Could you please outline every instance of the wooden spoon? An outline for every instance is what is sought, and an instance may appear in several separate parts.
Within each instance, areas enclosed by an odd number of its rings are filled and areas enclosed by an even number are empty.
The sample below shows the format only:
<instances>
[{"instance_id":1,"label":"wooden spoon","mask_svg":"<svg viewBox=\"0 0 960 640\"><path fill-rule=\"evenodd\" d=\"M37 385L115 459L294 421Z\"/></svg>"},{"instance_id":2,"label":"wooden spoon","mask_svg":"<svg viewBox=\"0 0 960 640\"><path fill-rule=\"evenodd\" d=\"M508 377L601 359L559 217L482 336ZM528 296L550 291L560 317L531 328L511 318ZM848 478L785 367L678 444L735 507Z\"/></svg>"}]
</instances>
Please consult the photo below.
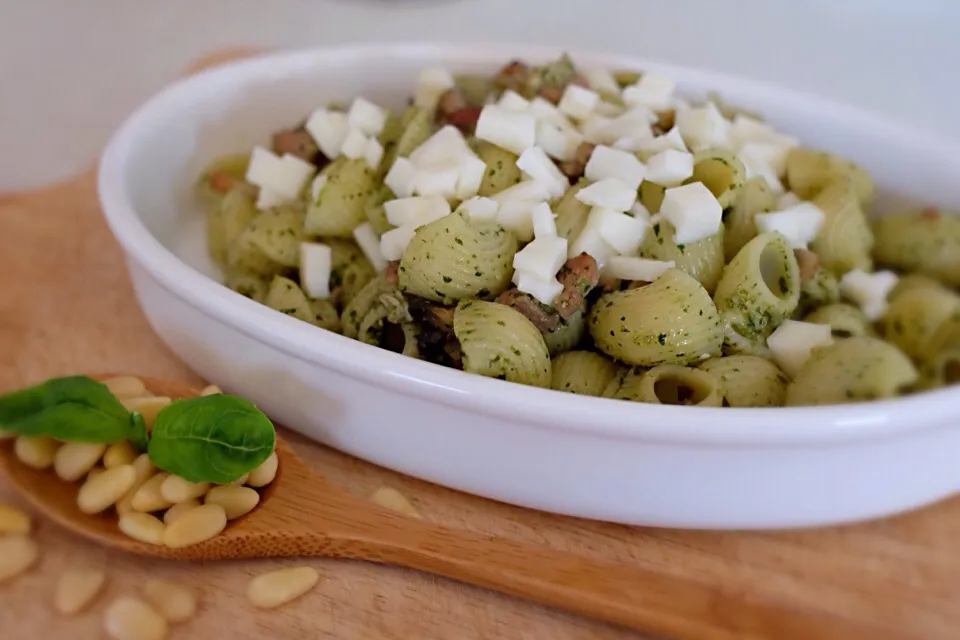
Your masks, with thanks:
<instances>
[{"instance_id":1,"label":"wooden spoon","mask_svg":"<svg viewBox=\"0 0 960 640\"><path fill-rule=\"evenodd\" d=\"M111 512L94 516L81 513L76 504L77 486L61 481L51 470L37 470L18 462L10 442L0 445L0 464L12 483L38 512L73 532L105 546L143 555L186 560L203 560L293 556L324 556L391 563L475 584L608 621L677 638L718 639L773 638L780 640L815 637L819 640L890 637L884 631L819 611L794 609L784 603L764 602L663 572L622 564L605 562L497 537L452 529L416 520L357 498L336 487L308 468L284 441L278 438L279 471L276 480L264 490L259 507L246 516L230 522L223 534L194 546L176 549L142 543L125 536L118 529L116 515ZM198 395L198 390L177 382L143 378L148 389L157 395L181 398Z\"/></svg>"}]
</instances>

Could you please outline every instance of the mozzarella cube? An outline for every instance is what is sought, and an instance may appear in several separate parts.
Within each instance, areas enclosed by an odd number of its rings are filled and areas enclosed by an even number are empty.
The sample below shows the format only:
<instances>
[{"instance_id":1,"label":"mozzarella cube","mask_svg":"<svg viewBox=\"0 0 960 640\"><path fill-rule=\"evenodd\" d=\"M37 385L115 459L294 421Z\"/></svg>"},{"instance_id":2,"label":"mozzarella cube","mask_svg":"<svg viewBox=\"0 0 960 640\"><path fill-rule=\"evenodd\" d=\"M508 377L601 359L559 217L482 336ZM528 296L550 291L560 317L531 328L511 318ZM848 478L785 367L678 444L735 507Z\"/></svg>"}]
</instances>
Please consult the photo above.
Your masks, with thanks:
<instances>
[{"instance_id":1,"label":"mozzarella cube","mask_svg":"<svg viewBox=\"0 0 960 640\"><path fill-rule=\"evenodd\" d=\"M433 108L442 94L455 86L455 81L453 76L447 69L436 67L420 70L415 96L415 104L420 107Z\"/></svg>"},{"instance_id":2,"label":"mozzarella cube","mask_svg":"<svg viewBox=\"0 0 960 640\"><path fill-rule=\"evenodd\" d=\"M465 213L472 221L491 221L496 220L497 214L500 206L498 202L490 198L484 197L476 196L466 200L459 205L458 211Z\"/></svg>"},{"instance_id":3,"label":"mozzarella cube","mask_svg":"<svg viewBox=\"0 0 960 640\"><path fill-rule=\"evenodd\" d=\"M549 199L550 190L547 186L540 182L531 180L526 180L492 195L491 198L502 204L511 201L524 201L529 202L531 206L538 203Z\"/></svg>"},{"instance_id":4,"label":"mozzarella cube","mask_svg":"<svg viewBox=\"0 0 960 640\"><path fill-rule=\"evenodd\" d=\"M610 118L615 118L623 113L623 108L613 103L607 101L601 100L598 104L594 111L595 114Z\"/></svg>"},{"instance_id":5,"label":"mozzarella cube","mask_svg":"<svg viewBox=\"0 0 960 640\"><path fill-rule=\"evenodd\" d=\"M808 202L803 202L786 210L767 213L759 213L753 218L759 233L778 232L785 237L793 249L805 249L816 236L825 219L824 213L815 204Z\"/></svg>"},{"instance_id":6,"label":"mozzarella cube","mask_svg":"<svg viewBox=\"0 0 960 640\"><path fill-rule=\"evenodd\" d=\"M255 207L262 211L289 202L289 198L276 193L268 189L261 187L258 192L258 195Z\"/></svg>"},{"instance_id":7,"label":"mozzarella cube","mask_svg":"<svg viewBox=\"0 0 960 640\"><path fill-rule=\"evenodd\" d=\"M311 182L311 199L315 202L326 185L328 180L327 176L324 174L320 174Z\"/></svg>"},{"instance_id":8,"label":"mozzarella cube","mask_svg":"<svg viewBox=\"0 0 960 640\"><path fill-rule=\"evenodd\" d=\"M551 306L558 295L563 291L563 286L555 277L548 279L542 279L531 273L520 271L515 271L515 280L517 289L532 296L544 305Z\"/></svg>"},{"instance_id":9,"label":"mozzarella cube","mask_svg":"<svg viewBox=\"0 0 960 640\"><path fill-rule=\"evenodd\" d=\"M471 153L461 131L452 125L446 125L439 130L410 153L409 158L411 162L418 166L426 166L458 161L465 155Z\"/></svg>"},{"instance_id":10,"label":"mozzarella cube","mask_svg":"<svg viewBox=\"0 0 960 640\"><path fill-rule=\"evenodd\" d=\"M364 152L364 157L368 166L372 169L376 170L379 166L384 154L384 149L378 138L372 137L368 139Z\"/></svg>"},{"instance_id":11,"label":"mozzarella cube","mask_svg":"<svg viewBox=\"0 0 960 640\"><path fill-rule=\"evenodd\" d=\"M694 167L694 156L688 152L674 149L667 149L656 154L648 159L646 180L665 187L671 187L679 185L685 180L693 175Z\"/></svg>"},{"instance_id":12,"label":"mozzarella cube","mask_svg":"<svg viewBox=\"0 0 960 640\"><path fill-rule=\"evenodd\" d=\"M690 184L666 189L659 213L674 226L676 231L673 241L678 244L685 244L695 242L716 234L722 223L722 208L716 198L704 184L696 182Z\"/></svg>"},{"instance_id":13,"label":"mozzarella cube","mask_svg":"<svg viewBox=\"0 0 960 640\"><path fill-rule=\"evenodd\" d=\"M608 178L588 185L576 193L576 199L590 206L611 209L622 212L630 209L637 200L637 191L616 178Z\"/></svg>"},{"instance_id":14,"label":"mozzarella cube","mask_svg":"<svg viewBox=\"0 0 960 640\"><path fill-rule=\"evenodd\" d=\"M640 136L652 136L651 124L657 120L656 114L647 107L636 106L605 122L601 121L597 124L591 124L591 130L595 130L595 137L603 144L611 144L617 140L625 137Z\"/></svg>"},{"instance_id":15,"label":"mozzarella cube","mask_svg":"<svg viewBox=\"0 0 960 640\"><path fill-rule=\"evenodd\" d=\"M599 93L606 93L614 95L621 95L621 90L620 86L611 72L605 68L585 69L583 73L591 89Z\"/></svg>"},{"instance_id":16,"label":"mozzarella cube","mask_svg":"<svg viewBox=\"0 0 960 640\"><path fill-rule=\"evenodd\" d=\"M414 187L414 181L417 171L414 165L408 158L397 157L384 179L384 183L388 186L397 198L407 198L413 195Z\"/></svg>"},{"instance_id":17,"label":"mozzarella cube","mask_svg":"<svg viewBox=\"0 0 960 640\"><path fill-rule=\"evenodd\" d=\"M776 210L782 210L787 209L804 202L796 193L788 191L782 194L777 198L776 205Z\"/></svg>"},{"instance_id":18,"label":"mozzarella cube","mask_svg":"<svg viewBox=\"0 0 960 640\"><path fill-rule=\"evenodd\" d=\"M876 321L885 314L887 307L887 297L898 282L898 276L890 271L878 271L871 274L858 269L854 269L846 273L841 279L839 285L841 295L859 306L869 321Z\"/></svg>"},{"instance_id":19,"label":"mozzarella cube","mask_svg":"<svg viewBox=\"0 0 960 640\"><path fill-rule=\"evenodd\" d=\"M305 128L317 144L321 152L328 158L332 160L340 155L342 145L349 132L350 128L347 114L320 108L313 112L305 124Z\"/></svg>"},{"instance_id":20,"label":"mozzarella cube","mask_svg":"<svg viewBox=\"0 0 960 640\"><path fill-rule=\"evenodd\" d=\"M557 107L557 106L541 97L537 96L529 103L529 113L535 117L540 122L545 122L559 128L564 131L572 132L576 133L577 129L570 121Z\"/></svg>"},{"instance_id":21,"label":"mozzarella cube","mask_svg":"<svg viewBox=\"0 0 960 640\"><path fill-rule=\"evenodd\" d=\"M390 261L400 260L406 248L415 235L416 229L411 226L401 226L387 231L380 237L380 251L385 260Z\"/></svg>"},{"instance_id":22,"label":"mozzarella cube","mask_svg":"<svg viewBox=\"0 0 960 640\"><path fill-rule=\"evenodd\" d=\"M585 141L595 144L610 144L618 138L607 132L607 128L613 123L613 119L597 114L593 114L581 124L580 131Z\"/></svg>"},{"instance_id":23,"label":"mozzarella cube","mask_svg":"<svg viewBox=\"0 0 960 640\"><path fill-rule=\"evenodd\" d=\"M434 196L418 196L388 201L384 203L384 209L388 222L395 227L410 226L416 228L448 215L451 211L448 201L442 196L432 195Z\"/></svg>"},{"instance_id":24,"label":"mozzarella cube","mask_svg":"<svg viewBox=\"0 0 960 640\"><path fill-rule=\"evenodd\" d=\"M784 187L779 178L778 173L773 167L779 156L778 148L768 144L751 142L742 147L738 156L745 168L747 178L760 177L764 179L775 195L784 192ZM785 168L785 155L782 163Z\"/></svg>"},{"instance_id":25,"label":"mozzarella cube","mask_svg":"<svg viewBox=\"0 0 960 640\"><path fill-rule=\"evenodd\" d=\"M679 151L687 151L687 147L680 133L679 127L674 126L671 130L664 134L650 139L641 146L640 150L647 153L653 154L661 152L665 150L672 149Z\"/></svg>"},{"instance_id":26,"label":"mozzarella cube","mask_svg":"<svg viewBox=\"0 0 960 640\"><path fill-rule=\"evenodd\" d=\"M705 106L677 111L675 118L676 126L685 142L693 149L727 145L730 125L713 102L709 102Z\"/></svg>"},{"instance_id":27,"label":"mozzarella cube","mask_svg":"<svg viewBox=\"0 0 960 640\"><path fill-rule=\"evenodd\" d=\"M348 123L351 128L355 128L361 131L367 136L378 136L382 131L387 121L388 113L385 109L361 97L357 97L352 104L348 114Z\"/></svg>"},{"instance_id":28,"label":"mozzarella cube","mask_svg":"<svg viewBox=\"0 0 960 640\"><path fill-rule=\"evenodd\" d=\"M365 222L354 228L353 235L356 242L367 259L376 271L383 271L387 265L387 261L382 254L380 244L380 240L369 222Z\"/></svg>"},{"instance_id":29,"label":"mozzarella cube","mask_svg":"<svg viewBox=\"0 0 960 640\"><path fill-rule=\"evenodd\" d=\"M654 73L647 72L642 75L636 84L626 87L623 91L623 101L631 105L640 105L656 109L664 109L670 107L673 94L677 83L670 78Z\"/></svg>"},{"instance_id":30,"label":"mozzarella cube","mask_svg":"<svg viewBox=\"0 0 960 640\"><path fill-rule=\"evenodd\" d=\"M534 206L531 210L531 216L533 229L535 238L548 237L557 237L557 230L555 222L555 217L548 203L544 202Z\"/></svg>"},{"instance_id":31,"label":"mozzarella cube","mask_svg":"<svg viewBox=\"0 0 960 640\"><path fill-rule=\"evenodd\" d=\"M595 91L581 87L572 83L567 85L561 98L557 106L560 111L566 115L577 120L584 120L592 114L600 100L599 94Z\"/></svg>"},{"instance_id":32,"label":"mozzarella cube","mask_svg":"<svg viewBox=\"0 0 960 640\"><path fill-rule=\"evenodd\" d=\"M791 378L795 377L809 358L814 348L830 345L833 341L832 332L829 325L790 320L788 318L767 339L767 344L778 366Z\"/></svg>"},{"instance_id":33,"label":"mozzarella cube","mask_svg":"<svg viewBox=\"0 0 960 640\"><path fill-rule=\"evenodd\" d=\"M578 256L584 252L594 258L599 268L602 268L615 253L613 249L604 241L595 225L591 226L588 219L588 223L574 241L570 245L568 252L568 258L572 258Z\"/></svg>"},{"instance_id":34,"label":"mozzarella cube","mask_svg":"<svg viewBox=\"0 0 960 640\"><path fill-rule=\"evenodd\" d=\"M330 246L324 244L311 242L303 242L300 246L300 282L307 296L314 299L324 299L330 297L330 279L332 268L332 251Z\"/></svg>"},{"instance_id":35,"label":"mozzarella cube","mask_svg":"<svg viewBox=\"0 0 960 640\"><path fill-rule=\"evenodd\" d=\"M298 197L301 193L307 181L312 178L316 171L316 166L292 154L286 153L281 158L283 183L272 185L273 190L277 191L282 194L289 194L291 199Z\"/></svg>"},{"instance_id":36,"label":"mozzarella cube","mask_svg":"<svg viewBox=\"0 0 960 640\"><path fill-rule=\"evenodd\" d=\"M476 195L481 186L487 170L486 165L480 158L471 153L462 157L458 169L458 176L456 188L456 197L462 200Z\"/></svg>"},{"instance_id":37,"label":"mozzarella cube","mask_svg":"<svg viewBox=\"0 0 960 640\"><path fill-rule=\"evenodd\" d=\"M527 178L541 183L548 189L549 198L559 198L569 186L569 182L567 178L541 148L534 146L524 151L519 157L515 164Z\"/></svg>"},{"instance_id":38,"label":"mozzarella cube","mask_svg":"<svg viewBox=\"0 0 960 640\"><path fill-rule=\"evenodd\" d=\"M255 147L251 154L250 161L246 174L246 180L271 194L264 197L266 202L278 199L282 202L294 199L298 197L305 183L315 172L315 166L287 153L282 157L278 157L270 151L260 147Z\"/></svg>"},{"instance_id":39,"label":"mozzarella cube","mask_svg":"<svg viewBox=\"0 0 960 640\"><path fill-rule=\"evenodd\" d=\"M245 175L245 179L252 184L262 187L277 182L282 181L282 175L284 171L284 166L280 158L270 151L257 145L251 152L247 170Z\"/></svg>"},{"instance_id":40,"label":"mozzarella cube","mask_svg":"<svg viewBox=\"0 0 960 640\"><path fill-rule=\"evenodd\" d=\"M648 209L638 200L631 208L629 212L631 215L638 219L646 222L652 224L652 216Z\"/></svg>"},{"instance_id":41,"label":"mozzarella cube","mask_svg":"<svg viewBox=\"0 0 960 640\"><path fill-rule=\"evenodd\" d=\"M601 145L595 147L585 167L584 175L588 180L596 182L609 178L616 178L635 191L643 180L647 169L634 154L621 150Z\"/></svg>"},{"instance_id":42,"label":"mozzarella cube","mask_svg":"<svg viewBox=\"0 0 960 640\"><path fill-rule=\"evenodd\" d=\"M731 145L736 149L748 142L755 141L764 141L769 139L769 137L775 134L773 127L766 123L746 115L742 114L737 114L734 118L731 125L729 133Z\"/></svg>"},{"instance_id":43,"label":"mozzarella cube","mask_svg":"<svg viewBox=\"0 0 960 640\"><path fill-rule=\"evenodd\" d=\"M616 139L613 144L613 148L631 152L632 153L642 150L654 140L654 135L651 128L643 131Z\"/></svg>"},{"instance_id":44,"label":"mozzarella cube","mask_svg":"<svg viewBox=\"0 0 960 640\"><path fill-rule=\"evenodd\" d=\"M459 177L459 165L446 165L433 168L425 168L417 169L413 182L413 190L415 194L422 196L441 196L445 198L452 198L456 196L456 190Z\"/></svg>"},{"instance_id":45,"label":"mozzarella cube","mask_svg":"<svg viewBox=\"0 0 960 640\"><path fill-rule=\"evenodd\" d=\"M567 239L554 236L542 236L535 239L514 255L513 266L516 270L532 274L541 279L547 280L554 277L567 258Z\"/></svg>"},{"instance_id":46,"label":"mozzarella cube","mask_svg":"<svg viewBox=\"0 0 960 640\"><path fill-rule=\"evenodd\" d=\"M368 138L360 129L350 129L346 137L343 142L341 149L341 154L350 159L364 158L367 147Z\"/></svg>"},{"instance_id":47,"label":"mozzarella cube","mask_svg":"<svg viewBox=\"0 0 960 640\"><path fill-rule=\"evenodd\" d=\"M502 108L513 111L526 111L530 106L530 102L518 93L508 88L501 96L497 104Z\"/></svg>"},{"instance_id":48,"label":"mozzarella cube","mask_svg":"<svg viewBox=\"0 0 960 640\"><path fill-rule=\"evenodd\" d=\"M518 199L501 202L497 213L497 221L505 228L514 233L521 242L530 241L534 236L532 214L533 208L540 202Z\"/></svg>"},{"instance_id":49,"label":"mozzarella cube","mask_svg":"<svg viewBox=\"0 0 960 640\"><path fill-rule=\"evenodd\" d=\"M647 282L653 282L666 271L675 267L675 261L661 261L629 256L614 256L609 259L604 269L604 276L617 279Z\"/></svg>"},{"instance_id":50,"label":"mozzarella cube","mask_svg":"<svg viewBox=\"0 0 960 640\"><path fill-rule=\"evenodd\" d=\"M476 125L476 137L519 155L536 143L536 119L533 115L511 111L492 105L483 107Z\"/></svg>"},{"instance_id":51,"label":"mozzarella cube","mask_svg":"<svg viewBox=\"0 0 960 640\"><path fill-rule=\"evenodd\" d=\"M549 156L561 161L568 161L574 159L577 150L584 138L576 131L566 131L548 122L541 120L537 124L535 144L544 150Z\"/></svg>"},{"instance_id":52,"label":"mozzarella cube","mask_svg":"<svg viewBox=\"0 0 960 640\"><path fill-rule=\"evenodd\" d=\"M648 221L636 218L628 214L608 209L596 209L590 213L598 218L597 227L600 237L617 253L627 255L636 253L650 225Z\"/></svg>"}]
</instances>

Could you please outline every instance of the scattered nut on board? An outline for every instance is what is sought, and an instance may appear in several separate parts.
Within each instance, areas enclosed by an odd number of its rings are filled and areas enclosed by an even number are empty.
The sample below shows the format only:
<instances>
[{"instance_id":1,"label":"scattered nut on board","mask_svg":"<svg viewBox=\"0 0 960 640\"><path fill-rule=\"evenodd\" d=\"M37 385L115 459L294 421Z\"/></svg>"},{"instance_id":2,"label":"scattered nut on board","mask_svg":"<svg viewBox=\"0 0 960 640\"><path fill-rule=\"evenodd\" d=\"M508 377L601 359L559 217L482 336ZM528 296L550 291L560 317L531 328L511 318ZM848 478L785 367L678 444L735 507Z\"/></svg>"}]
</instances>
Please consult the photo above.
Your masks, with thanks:
<instances>
[{"instance_id":1,"label":"scattered nut on board","mask_svg":"<svg viewBox=\"0 0 960 640\"><path fill-rule=\"evenodd\" d=\"M31 521L30 516L23 510L10 504L0 503L0 535L5 534L15 534L28 535L31 531Z\"/></svg>"},{"instance_id":2,"label":"scattered nut on board","mask_svg":"<svg viewBox=\"0 0 960 640\"><path fill-rule=\"evenodd\" d=\"M165 580L153 579L146 582L142 589L145 600L162 616L170 623L175 624L185 622L195 614L197 607L197 598L191 590L180 584Z\"/></svg>"},{"instance_id":3,"label":"scattered nut on board","mask_svg":"<svg viewBox=\"0 0 960 640\"><path fill-rule=\"evenodd\" d=\"M28 536L20 534L7 534L0 537L0 584L23 574L35 564L39 557L39 548L37 543Z\"/></svg>"},{"instance_id":4,"label":"scattered nut on board","mask_svg":"<svg viewBox=\"0 0 960 640\"><path fill-rule=\"evenodd\" d=\"M421 516L406 497L394 488L384 486L377 489L370 497L370 501L380 506L396 511L413 518L421 519Z\"/></svg>"},{"instance_id":5,"label":"scattered nut on board","mask_svg":"<svg viewBox=\"0 0 960 640\"><path fill-rule=\"evenodd\" d=\"M169 633L169 627L166 619L141 599L129 596L121 596L109 604L104 613L104 627L109 637L115 640L165 640Z\"/></svg>"},{"instance_id":6,"label":"scattered nut on board","mask_svg":"<svg viewBox=\"0 0 960 640\"><path fill-rule=\"evenodd\" d=\"M92 568L77 568L67 570L59 577L54 594L54 608L60 613L66 615L74 615L86 609L102 591L106 581L106 575L103 570Z\"/></svg>"},{"instance_id":7,"label":"scattered nut on board","mask_svg":"<svg viewBox=\"0 0 960 640\"><path fill-rule=\"evenodd\" d=\"M312 567L302 566L281 569L259 575L251 579L247 586L246 595L249 602L256 607L266 609L276 608L288 603L304 595L314 587L319 580L319 573Z\"/></svg>"}]
</instances>

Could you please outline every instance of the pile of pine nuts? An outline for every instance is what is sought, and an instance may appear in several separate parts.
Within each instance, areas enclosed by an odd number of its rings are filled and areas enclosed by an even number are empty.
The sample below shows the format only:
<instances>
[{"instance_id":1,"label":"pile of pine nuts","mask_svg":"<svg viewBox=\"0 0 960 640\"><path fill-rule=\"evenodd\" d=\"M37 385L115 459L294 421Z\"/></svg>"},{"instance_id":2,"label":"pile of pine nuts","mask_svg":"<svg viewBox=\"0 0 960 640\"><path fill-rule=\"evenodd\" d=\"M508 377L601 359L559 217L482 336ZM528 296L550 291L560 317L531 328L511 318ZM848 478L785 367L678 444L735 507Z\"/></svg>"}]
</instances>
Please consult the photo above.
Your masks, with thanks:
<instances>
[{"instance_id":1,"label":"pile of pine nuts","mask_svg":"<svg viewBox=\"0 0 960 640\"><path fill-rule=\"evenodd\" d=\"M131 444L125 441L110 445L79 442L61 443L49 437L17 436L14 445L15 456L23 463L36 469L53 469L57 476L68 482L81 482L77 496L78 507L84 514L99 514L113 507L118 517L119 530L129 537L144 543L180 548L200 543L221 534L229 521L247 514L259 504L260 496L257 490L272 482L277 474L278 460L276 451L256 469L229 484L195 483L155 468L146 453L137 455ZM152 395L138 377L124 376L103 381L108 388L128 410L140 412L149 430L161 409L172 402L171 398ZM220 393L218 387L208 386L201 395Z\"/></svg>"}]
</instances>

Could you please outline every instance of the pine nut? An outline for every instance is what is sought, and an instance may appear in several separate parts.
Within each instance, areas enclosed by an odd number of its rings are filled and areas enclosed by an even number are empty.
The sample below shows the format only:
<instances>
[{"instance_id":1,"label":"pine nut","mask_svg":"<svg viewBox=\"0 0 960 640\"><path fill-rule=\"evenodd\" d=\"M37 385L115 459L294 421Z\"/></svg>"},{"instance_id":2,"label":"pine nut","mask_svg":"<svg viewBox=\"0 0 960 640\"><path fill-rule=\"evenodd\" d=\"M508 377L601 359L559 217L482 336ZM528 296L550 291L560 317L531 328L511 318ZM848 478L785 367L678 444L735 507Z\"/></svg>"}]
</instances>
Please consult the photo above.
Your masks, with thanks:
<instances>
[{"instance_id":1,"label":"pine nut","mask_svg":"<svg viewBox=\"0 0 960 640\"><path fill-rule=\"evenodd\" d=\"M163 545L165 526L157 517L150 514L135 511L120 516L118 522L119 529L126 535L136 540L150 544Z\"/></svg>"},{"instance_id":2,"label":"pine nut","mask_svg":"<svg viewBox=\"0 0 960 640\"><path fill-rule=\"evenodd\" d=\"M28 535L31 530L31 523L30 516L23 510L15 506L3 503L0 503L0 535L5 534L15 534Z\"/></svg>"},{"instance_id":3,"label":"pine nut","mask_svg":"<svg viewBox=\"0 0 960 640\"><path fill-rule=\"evenodd\" d=\"M251 474L247 473L238 478L232 482L227 484L237 486L242 486L246 485L249 479L250 475Z\"/></svg>"},{"instance_id":4,"label":"pine nut","mask_svg":"<svg viewBox=\"0 0 960 640\"><path fill-rule=\"evenodd\" d=\"M136 471L132 465L126 465L107 470L93 478L88 480L80 487L77 497L77 505L83 513L90 514L100 513L114 504L131 488L136 479Z\"/></svg>"},{"instance_id":5,"label":"pine nut","mask_svg":"<svg viewBox=\"0 0 960 640\"><path fill-rule=\"evenodd\" d=\"M161 410L172 402L171 398L164 396L150 397L142 396L140 397L125 399L121 401L128 411L140 413L148 430L152 427L154 421L157 415Z\"/></svg>"},{"instance_id":6,"label":"pine nut","mask_svg":"<svg viewBox=\"0 0 960 640\"><path fill-rule=\"evenodd\" d=\"M159 472L143 483L133 496L131 506L135 511L146 512L157 511L170 507L171 503L162 496L160 488L170 474L166 472Z\"/></svg>"},{"instance_id":7,"label":"pine nut","mask_svg":"<svg viewBox=\"0 0 960 640\"><path fill-rule=\"evenodd\" d=\"M24 573L33 566L39 556L39 548L36 541L24 535L13 534L0 537L0 584Z\"/></svg>"},{"instance_id":8,"label":"pine nut","mask_svg":"<svg viewBox=\"0 0 960 640\"><path fill-rule=\"evenodd\" d=\"M134 484L131 488L117 504L116 509L117 513L121 515L133 511L132 503L134 496L144 483L152 477L155 471L155 468L149 458L148 454L144 453L135 459L132 465L136 472L136 479Z\"/></svg>"},{"instance_id":9,"label":"pine nut","mask_svg":"<svg viewBox=\"0 0 960 640\"><path fill-rule=\"evenodd\" d=\"M102 381L117 399L121 400L138 397L146 396L148 392L142 380L133 376L119 376Z\"/></svg>"},{"instance_id":10,"label":"pine nut","mask_svg":"<svg viewBox=\"0 0 960 640\"><path fill-rule=\"evenodd\" d=\"M200 396L205 396L218 394L222 394L222 390L216 385L209 385L202 389Z\"/></svg>"},{"instance_id":11,"label":"pine nut","mask_svg":"<svg viewBox=\"0 0 960 640\"><path fill-rule=\"evenodd\" d=\"M262 487L271 483L276 477L278 466L278 458L275 451L259 466L250 472L247 484L252 487Z\"/></svg>"},{"instance_id":12,"label":"pine nut","mask_svg":"<svg viewBox=\"0 0 960 640\"><path fill-rule=\"evenodd\" d=\"M104 626L108 636L114 640L164 640L168 637L169 629L167 622L163 617L145 602L137 598L126 596L121 596L112 602L107 608L104 615Z\"/></svg>"},{"instance_id":13,"label":"pine nut","mask_svg":"<svg viewBox=\"0 0 960 640\"><path fill-rule=\"evenodd\" d=\"M194 594L184 586L167 580L149 580L143 587L143 593L148 603L170 623L180 623L186 621L195 614L197 606L197 600Z\"/></svg>"},{"instance_id":14,"label":"pine nut","mask_svg":"<svg viewBox=\"0 0 960 640\"><path fill-rule=\"evenodd\" d=\"M100 460L106 449L106 444L79 442L67 442L57 450L54 462L54 469L57 475L62 479L69 482L77 481L89 472Z\"/></svg>"},{"instance_id":15,"label":"pine nut","mask_svg":"<svg viewBox=\"0 0 960 640\"><path fill-rule=\"evenodd\" d=\"M0 428L0 441L2 441L16 438L18 434L16 432Z\"/></svg>"},{"instance_id":16,"label":"pine nut","mask_svg":"<svg viewBox=\"0 0 960 640\"><path fill-rule=\"evenodd\" d=\"M103 464L107 469L126 464L133 464L137 457L137 455L132 445L127 441L121 441L109 446L104 453L103 458Z\"/></svg>"},{"instance_id":17,"label":"pine nut","mask_svg":"<svg viewBox=\"0 0 960 640\"><path fill-rule=\"evenodd\" d=\"M202 505L196 498L188 501L175 504L164 512L163 519L164 524L168 526L178 519L188 511Z\"/></svg>"},{"instance_id":18,"label":"pine nut","mask_svg":"<svg viewBox=\"0 0 960 640\"><path fill-rule=\"evenodd\" d=\"M216 504L222 506L229 521L247 514L258 505L260 497L258 492L249 487L233 486L215 486L206 494L205 504Z\"/></svg>"},{"instance_id":19,"label":"pine nut","mask_svg":"<svg viewBox=\"0 0 960 640\"><path fill-rule=\"evenodd\" d=\"M179 476L172 474L165 479L160 488L160 492L164 499L174 504L202 497L210 487L210 483L197 483L191 482Z\"/></svg>"},{"instance_id":20,"label":"pine nut","mask_svg":"<svg viewBox=\"0 0 960 640\"><path fill-rule=\"evenodd\" d=\"M106 469L101 466L96 466L90 470L87 474L86 480L90 480L98 476L103 473Z\"/></svg>"},{"instance_id":21,"label":"pine nut","mask_svg":"<svg viewBox=\"0 0 960 640\"><path fill-rule=\"evenodd\" d=\"M247 585L246 594L248 601L256 607L267 609L275 608L288 603L305 594L315 586L319 580L319 574L315 568L306 566L281 569L254 577Z\"/></svg>"},{"instance_id":22,"label":"pine nut","mask_svg":"<svg viewBox=\"0 0 960 640\"><path fill-rule=\"evenodd\" d=\"M420 519L421 517L415 508L403 494L393 488L384 486L376 490L370 498L370 501L382 507L396 511L410 517Z\"/></svg>"},{"instance_id":23,"label":"pine nut","mask_svg":"<svg viewBox=\"0 0 960 640\"><path fill-rule=\"evenodd\" d=\"M101 591L105 583L106 577L104 570L90 568L66 570L60 577L57 583L54 596L54 607L60 614L71 615L79 613L91 603Z\"/></svg>"},{"instance_id":24,"label":"pine nut","mask_svg":"<svg viewBox=\"0 0 960 640\"><path fill-rule=\"evenodd\" d=\"M200 543L216 536L224 530L227 520L225 511L221 506L211 504L200 506L185 513L165 529L164 543L167 547L180 548Z\"/></svg>"},{"instance_id":25,"label":"pine nut","mask_svg":"<svg viewBox=\"0 0 960 640\"><path fill-rule=\"evenodd\" d=\"M53 465L56 453L60 445L54 439L44 436L20 436L15 440L14 449L16 457L23 463L35 469L46 469Z\"/></svg>"}]
</instances>

